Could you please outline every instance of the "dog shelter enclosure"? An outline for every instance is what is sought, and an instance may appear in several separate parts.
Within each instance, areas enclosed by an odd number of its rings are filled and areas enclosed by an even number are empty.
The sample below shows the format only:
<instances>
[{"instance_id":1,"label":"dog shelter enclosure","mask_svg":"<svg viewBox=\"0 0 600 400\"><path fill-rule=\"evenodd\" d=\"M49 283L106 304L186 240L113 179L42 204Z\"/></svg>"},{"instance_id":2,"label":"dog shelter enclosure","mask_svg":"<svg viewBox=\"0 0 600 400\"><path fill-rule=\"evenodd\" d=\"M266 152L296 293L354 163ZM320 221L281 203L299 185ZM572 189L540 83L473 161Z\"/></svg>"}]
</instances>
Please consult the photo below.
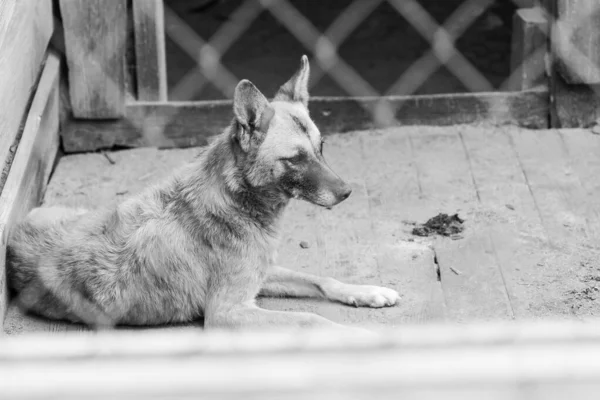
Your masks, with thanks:
<instances>
[{"instance_id":1,"label":"dog shelter enclosure","mask_svg":"<svg viewBox=\"0 0 600 400\"><path fill-rule=\"evenodd\" d=\"M595 0L447 0L340 0L319 2L308 0L60 0L0 1L0 165L4 166L0 178L0 319L7 337L0 342L0 388L15 398L45 398L48 392L72 398L144 395L185 398L200 395L269 398L346 394L392 398L403 394L428 399L445 393L470 399L494 392L500 398L558 398L567 393L588 394L600 384L597 352L600 338L596 323L580 323L600 312L599 210L600 136L593 133L600 113L597 90L600 79L600 7ZM202 322L132 331L125 326L108 333L93 333L78 325L43 320L22 312L9 302L4 269L7 238L12 227L36 204L96 207L115 204L170 173L230 123L232 90L240 79L248 78L268 97L297 69L302 54L308 54L311 66L311 116L327 139L325 155L332 167L353 185L353 196L330 212L294 202L286 217L279 263L288 267L349 282L390 286L402 294L399 306L383 309L354 308L310 299L258 299L267 309L314 312L340 323L386 330L379 339L354 338L338 333L201 334ZM458 214L464 221L464 231L456 237L414 235L413 228L439 213Z\"/></svg>"}]
</instances>

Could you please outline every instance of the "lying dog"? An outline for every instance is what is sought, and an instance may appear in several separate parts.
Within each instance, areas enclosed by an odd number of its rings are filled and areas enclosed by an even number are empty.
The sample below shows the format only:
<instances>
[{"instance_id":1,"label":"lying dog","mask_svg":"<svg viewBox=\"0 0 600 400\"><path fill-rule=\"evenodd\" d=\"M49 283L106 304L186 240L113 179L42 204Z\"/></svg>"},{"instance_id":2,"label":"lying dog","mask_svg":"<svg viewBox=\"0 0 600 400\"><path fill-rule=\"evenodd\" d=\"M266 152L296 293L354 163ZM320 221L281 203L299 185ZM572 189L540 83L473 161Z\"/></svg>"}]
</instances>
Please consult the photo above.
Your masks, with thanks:
<instances>
[{"instance_id":1,"label":"lying dog","mask_svg":"<svg viewBox=\"0 0 600 400\"><path fill-rule=\"evenodd\" d=\"M305 55L299 70L278 92L271 103L250 81L244 80L236 86L233 106L234 118L230 126L191 163L165 181L126 200L115 208L98 211L90 211L57 207L36 208L10 234L7 259L9 287L18 294L16 300L21 307L46 317L85 323L95 327L126 325L150 325L189 321L205 316L205 327L235 328L276 326L340 326L315 314L264 310L255 305L256 296L316 296L356 306L381 307L394 305L399 297L396 291L381 287L345 284L331 278L323 278L289 270L276 265L274 260L283 213L290 199L301 199L329 209L349 197L352 188L330 169L322 155L323 141L307 110L309 65Z\"/></svg>"}]
</instances>

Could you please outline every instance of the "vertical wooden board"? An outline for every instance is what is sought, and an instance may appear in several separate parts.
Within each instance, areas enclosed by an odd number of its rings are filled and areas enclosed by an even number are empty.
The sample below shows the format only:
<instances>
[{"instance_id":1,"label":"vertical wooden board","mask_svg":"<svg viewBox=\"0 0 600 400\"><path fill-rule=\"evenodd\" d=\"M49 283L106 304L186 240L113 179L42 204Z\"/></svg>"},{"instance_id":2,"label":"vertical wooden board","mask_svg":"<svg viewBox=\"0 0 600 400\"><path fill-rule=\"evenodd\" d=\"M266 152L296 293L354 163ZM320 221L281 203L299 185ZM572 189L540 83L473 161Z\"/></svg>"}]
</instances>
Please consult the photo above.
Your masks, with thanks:
<instances>
[{"instance_id":1,"label":"vertical wooden board","mask_svg":"<svg viewBox=\"0 0 600 400\"><path fill-rule=\"evenodd\" d=\"M58 96L59 60L56 55L51 54L47 57L45 66L25 123L24 130L9 174L0 198L0 321L4 321L7 305L7 299L5 267L6 246L11 227L25 216L27 212L41 201L55 158L58 147Z\"/></svg>"},{"instance_id":2,"label":"vertical wooden board","mask_svg":"<svg viewBox=\"0 0 600 400\"><path fill-rule=\"evenodd\" d=\"M167 78L165 44L164 17L163 0L133 0L134 35L136 60L137 94L138 100L145 101L167 101Z\"/></svg>"},{"instance_id":3,"label":"vertical wooden board","mask_svg":"<svg viewBox=\"0 0 600 400\"><path fill-rule=\"evenodd\" d=\"M425 201L437 204L437 209L431 217L440 212L451 214L458 213L465 221L465 230L462 239L436 238L434 247L439 265L442 287L445 295L448 318L459 321L501 319L512 318L512 310L485 219L481 216L477 193L474 186L469 163L459 133L463 127L459 126L450 129L430 128L420 128L412 136Z\"/></svg>"},{"instance_id":4,"label":"vertical wooden board","mask_svg":"<svg viewBox=\"0 0 600 400\"><path fill-rule=\"evenodd\" d=\"M374 240L374 250L382 283L396 288L402 296L399 305L385 313L389 324L414 323L437 321L445 319L445 305L441 284L438 280L433 250L428 242L411 235L412 226L406 221L425 220L430 216L433 205L426 203L421 194L419 178L414 164L409 133L410 128L389 130L376 131L361 135L362 149L364 160L364 172Z\"/></svg>"},{"instance_id":5,"label":"vertical wooden board","mask_svg":"<svg viewBox=\"0 0 600 400\"><path fill-rule=\"evenodd\" d=\"M513 27L511 53L511 74L513 74L509 83L509 90L514 91L520 91L530 89L545 82L544 78L545 74L545 59L547 44L547 26L548 22L541 7L530 8L517 10L513 17Z\"/></svg>"},{"instance_id":6,"label":"vertical wooden board","mask_svg":"<svg viewBox=\"0 0 600 400\"><path fill-rule=\"evenodd\" d=\"M35 85L39 77L48 43L53 31L53 22L52 5L50 1L0 0L0 129L0 173L5 166L15 148L11 149L19 132L19 127L23 119ZM2 177L0 177L0 192L2 189Z\"/></svg>"},{"instance_id":7,"label":"vertical wooden board","mask_svg":"<svg viewBox=\"0 0 600 400\"><path fill-rule=\"evenodd\" d=\"M560 24L555 26L556 34L552 38L558 60L558 71L568 84L600 84L600 3L596 0L557 0L557 17Z\"/></svg>"},{"instance_id":8,"label":"vertical wooden board","mask_svg":"<svg viewBox=\"0 0 600 400\"><path fill-rule=\"evenodd\" d=\"M77 118L98 119L118 118L125 115L125 66L127 31L127 0L60 0L60 9L62 14L69 79L70 95L73 116Z\"/></svg>"},{"instance_id":9,"label":"vertical wooden board","mask_svg":"<svg viewBox=\"0 0 600 400\"><path fill-rule=\"evenodd\" d=\"M488 222L493 245L502 271L513 310L516 318L532 318L561 315L568 316L572 314L570 306L563 301L565 292L577 286L577 280L567 262L568 257L549 243L536 202L533 197L508 133L515 128L506 127L483 131L475 127L463 129L461 136L468 152L473 176L483 206L482 210Z\"/></svg>"}]
</instances>

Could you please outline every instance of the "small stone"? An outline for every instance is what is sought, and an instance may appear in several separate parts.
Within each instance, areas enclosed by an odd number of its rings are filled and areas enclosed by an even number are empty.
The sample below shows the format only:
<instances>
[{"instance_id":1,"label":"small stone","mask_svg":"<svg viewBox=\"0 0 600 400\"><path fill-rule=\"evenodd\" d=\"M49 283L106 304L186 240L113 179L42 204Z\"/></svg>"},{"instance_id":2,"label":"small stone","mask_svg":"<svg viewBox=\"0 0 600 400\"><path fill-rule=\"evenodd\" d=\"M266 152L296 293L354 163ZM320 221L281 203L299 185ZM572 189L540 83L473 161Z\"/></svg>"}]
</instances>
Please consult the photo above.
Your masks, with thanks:
<instances>
[{"instance_id":1,"label":"small stone","mask_svg":"<svg viewBox=\"0 0 600 400\"><path fill-rule=\"evenodd\" d=\"M301 248L306 249L310 247L310 244L309 243L305 241L301 241L299 244Z\"/></svg>"},{"instance_id":2,"label":"small stone","mask_svg":"<svg viewBox=\"0 0 600 400\"><path fill-rule=\"evenodd\" d=\"M600 135L600 124L597 124L592 127L592 133L595 134Z\"/></svg>"},{"instance_id":3,"label":"small stone","mask_svg":"<svg viewBox=\"0 0 600 400\"><path fill-rule=\"evenodd\" d=\"M510 204L506 204L506 208L510 209L508 210L513 210L513 211L515 210L514 206Z\"/></svg>"}]
</instances>

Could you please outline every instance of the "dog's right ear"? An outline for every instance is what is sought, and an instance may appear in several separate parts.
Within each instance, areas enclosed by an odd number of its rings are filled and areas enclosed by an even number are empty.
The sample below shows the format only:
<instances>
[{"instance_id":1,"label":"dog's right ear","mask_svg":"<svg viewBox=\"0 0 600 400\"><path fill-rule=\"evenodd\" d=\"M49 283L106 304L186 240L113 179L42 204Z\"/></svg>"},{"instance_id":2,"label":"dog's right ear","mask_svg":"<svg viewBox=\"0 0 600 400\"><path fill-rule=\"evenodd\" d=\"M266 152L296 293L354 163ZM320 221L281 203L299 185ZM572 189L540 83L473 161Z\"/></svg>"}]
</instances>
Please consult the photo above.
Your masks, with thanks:
<instances>
[{"instance_id":1,"label":"dog's right ear","mask_svg":"<svg viewBox=\"0 0 600 400\"><path fill-rule=\"evenodd\" d=\"M248 80L243 80L235 87L233 106L234 114L237 121L241 127L237 133L240 144L243 150L247 152L253 142L256 143L260 138L267 130L270 122L274 114L274 110L270 106L266 97Z\"/></svg>"},{"instance_id":2,"label":"dog's right ear","mask_svg":"<svg viewBox=\"0 0 600 400\"><path fill-rule=\"evenodd\" d=\"M302 55L301 60L300 67L292 77L283 85L282 85L273 99L277 101L300 102L306 107L308 107L309 94L308 93L308 84L310 72L310 68L308 59L306 55Z\"/></svg>"}]
</instances>

